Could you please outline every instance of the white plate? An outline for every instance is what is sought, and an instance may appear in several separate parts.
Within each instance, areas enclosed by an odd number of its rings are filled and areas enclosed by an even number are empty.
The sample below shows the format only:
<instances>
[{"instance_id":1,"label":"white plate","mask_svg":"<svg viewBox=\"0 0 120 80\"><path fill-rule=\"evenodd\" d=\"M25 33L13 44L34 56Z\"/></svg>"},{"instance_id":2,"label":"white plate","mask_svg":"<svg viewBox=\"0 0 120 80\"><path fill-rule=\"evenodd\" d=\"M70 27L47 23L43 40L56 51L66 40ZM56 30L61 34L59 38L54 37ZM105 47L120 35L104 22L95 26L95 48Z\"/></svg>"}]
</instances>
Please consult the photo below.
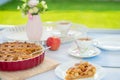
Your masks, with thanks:
<instances>
[{"instance_id":1,"label":"white plate","mask_svg":"<svg viewBox=\"0 0 120 80\"><path fill-rule=\"evenodd\" d=\"M64 80L66 73L66 72L70 67L74 66L75 63L78 63L76 62L69 62L62 64L58 66L55 70L55 74L60 78ZM101 80L105 75L105 70L101 67L95 64L91 64L94 65L96 68L96 73L94 77L93 78L89 78L79 79L80 80Z\"/></svg>"},{"instance_id":2,"label":"white plate","mask_svg":"<svg viewBox=\"0 0 120 80\"><path fill-rule=\"evenodd\" d=\"M69 49L68 49L67 53L68 53L73 56L75 57L86 58L93 57L98 55L102 52L97 48L92 46L87 50L83 53L80 52L77 47L74 46L72 47Z\"/></svg>"},{"instance_id":3,"label":"white plate","mask_svg":"<svg viewBox=\"0 0 120 80\"><path fill-rule=\"evenodd\" d=\"M59 30L52 29L50 30L45 28L43 31L42 37L41 40L45 40L49 37L54 35L60 37L62 41L62 43L73 41L75 39L72 37L78 37L82 35L82 33L78 31L72 30L69 31L67 36L66 37L62 37L60 32L59 31ZM28 40L25 29L25 25L20 27L15 27L4 30L4 33L7 33L5 37L10 40L25 40L23 41Z\"/></svg>"},{"instance_id":4,"label":"white plate","mask_svg":"<svg viewBox=\"0 0 120 80\"><path fill-rule=\"evenodd\" d=\"M6 29L7 28L14 27L14 25L0 25L0 30Z\"/></svg>"},{"instance_id":5,"label":"white plate","mask_svg":"<svg viewBox=\"0 0 120 80\"><path fill-rule=\"evenodd\" d=\"M120 36L106 36L108 37L99 38L94 40L95 42L95 44L94 45L100 48L107 50L120 50Z\"/></svg>"}]
</instances>

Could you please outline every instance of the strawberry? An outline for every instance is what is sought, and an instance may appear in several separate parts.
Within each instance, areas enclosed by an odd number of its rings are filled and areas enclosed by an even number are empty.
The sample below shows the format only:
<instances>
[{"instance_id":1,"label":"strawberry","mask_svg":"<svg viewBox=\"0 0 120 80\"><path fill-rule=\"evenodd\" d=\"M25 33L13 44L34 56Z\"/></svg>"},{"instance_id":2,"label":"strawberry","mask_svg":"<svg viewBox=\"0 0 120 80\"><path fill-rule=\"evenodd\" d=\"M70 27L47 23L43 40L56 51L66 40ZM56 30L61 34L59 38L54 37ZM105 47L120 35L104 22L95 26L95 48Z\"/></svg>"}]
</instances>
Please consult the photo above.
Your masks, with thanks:
<instances>
[{"instance_id":1,"label":"strawberry","mask_svg":"<svg viewBox=\"0 0 120 80\"><path fill-rule=\"evenodd\" d=\"M51 48L49 49L54 51L57 50L60 46L61 42L60 38L56 37L49 37L46 42L46 45Z\"/></svg>"}]
</instances>

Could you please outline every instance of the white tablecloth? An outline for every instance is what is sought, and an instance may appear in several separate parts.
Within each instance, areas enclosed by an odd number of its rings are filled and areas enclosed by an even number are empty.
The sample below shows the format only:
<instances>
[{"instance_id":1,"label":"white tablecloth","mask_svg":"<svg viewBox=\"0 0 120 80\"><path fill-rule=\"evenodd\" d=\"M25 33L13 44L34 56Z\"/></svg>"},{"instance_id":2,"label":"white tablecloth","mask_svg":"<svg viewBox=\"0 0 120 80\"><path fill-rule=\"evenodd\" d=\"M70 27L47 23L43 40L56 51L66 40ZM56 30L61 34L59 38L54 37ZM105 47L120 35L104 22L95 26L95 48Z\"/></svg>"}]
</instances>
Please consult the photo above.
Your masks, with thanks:
<instances>
[{"instance_id":1,"label":"white tablecloth","mask_svg":"<svg viewBox=\"0 0 120 80\"><path fill-rule=\"evenodd\" d=\"M46 57L47 56L58 61L58 62L63 63L69 61L73 61L74 60L78 61L81 59L73 57L67 54L69 53L65 52L70 48L71 44L72 43L65 43L64 45L63 43L58 51L47 51ZM56 76L54 70L52 70L41 74L39 74L27 79L28 80L62 80ZM104 67L106 71L107 74L106 75L102 80L120 80L120 68L112 68ZM111 31L111 33L106 33L104 34L105 33L100 34L102 33L98 33L94 32L96 33L90 32L89 35L90 37L95 38L104 36L109 35L113 35ZM4 36L5 35L0 35L0 42L1 42L5 41ZM115 30L114 32L113 30L114 34L120 35L120 33L115 33Z\"/></svg>"}]
</instances>

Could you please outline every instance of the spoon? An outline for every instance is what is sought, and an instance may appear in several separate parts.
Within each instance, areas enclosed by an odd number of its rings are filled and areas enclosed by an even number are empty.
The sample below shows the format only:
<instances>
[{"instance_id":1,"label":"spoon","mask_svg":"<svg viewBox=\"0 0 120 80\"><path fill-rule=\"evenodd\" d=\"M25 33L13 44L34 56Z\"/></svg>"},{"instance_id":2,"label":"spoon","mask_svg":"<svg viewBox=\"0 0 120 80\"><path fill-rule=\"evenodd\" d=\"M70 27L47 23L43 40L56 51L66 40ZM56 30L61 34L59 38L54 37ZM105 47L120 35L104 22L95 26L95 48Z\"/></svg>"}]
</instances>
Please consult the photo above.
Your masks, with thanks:
<instances>
[{"instance_id":1,"label":"spoon","mask_svg":"<svg viewBox=\"0 0 120 80\"><path fill-rule=\"evenodd\" d=\"M80 47L76 39L75 41L74 41L80 53L80 50L81 52Z\"/></svg>"},{"instance_id":2,"label":"spoon","mask_svg":"<svg viewBox=\"0 0 120 80\"><path fill-rule=\"evenodd\" d=\"M51 47L46 47L46 48L36 51L29 55L39 54L37 53L42 52L47 50Z\"/></svg>"}]
</instances>

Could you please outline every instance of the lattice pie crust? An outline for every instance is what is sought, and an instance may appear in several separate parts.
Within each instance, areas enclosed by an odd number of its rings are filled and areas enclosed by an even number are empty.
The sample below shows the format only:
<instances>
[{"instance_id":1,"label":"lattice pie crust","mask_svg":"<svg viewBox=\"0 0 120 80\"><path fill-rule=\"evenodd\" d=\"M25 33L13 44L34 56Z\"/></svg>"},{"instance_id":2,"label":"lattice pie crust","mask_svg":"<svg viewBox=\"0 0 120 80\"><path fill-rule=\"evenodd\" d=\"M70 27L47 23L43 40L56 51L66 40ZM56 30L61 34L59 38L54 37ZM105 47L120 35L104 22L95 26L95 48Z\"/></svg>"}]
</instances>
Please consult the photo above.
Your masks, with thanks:
<instances>
[{"instance_id":1,"label":"lattice pie crust","mask_svg":"<svg viewBox=\"0 0 120 80\"><path fill-rule=\"evenodd\" d=\"M21 42L15 41L17 42L7 42L0 44L0 61L15 61L28 59L33 57L37 55L29 55L32 54L34 52L42 49L42 47L37 45L34 43Z\"/></svg>"}]
</instances>

